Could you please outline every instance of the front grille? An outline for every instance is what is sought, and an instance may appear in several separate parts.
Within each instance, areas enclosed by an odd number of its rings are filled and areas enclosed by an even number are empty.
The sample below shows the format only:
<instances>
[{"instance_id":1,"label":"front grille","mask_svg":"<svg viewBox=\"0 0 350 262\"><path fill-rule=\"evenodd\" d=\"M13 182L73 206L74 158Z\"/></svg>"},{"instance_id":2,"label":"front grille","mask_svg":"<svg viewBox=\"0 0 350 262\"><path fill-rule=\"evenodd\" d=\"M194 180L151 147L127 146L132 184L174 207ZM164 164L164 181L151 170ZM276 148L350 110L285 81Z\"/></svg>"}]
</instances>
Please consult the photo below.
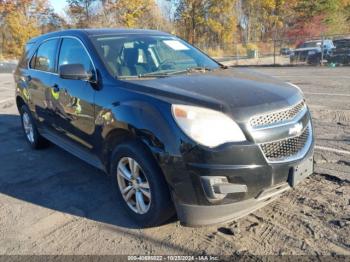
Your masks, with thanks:
<instances>
[{"instance_id":1,"label":"front grille","mask_svg":"<svg viewBox=\"0 0 350 262\"><path fill-rule=\"evenodd\" d=\"M263 152L265 156L268 160L272 162L275 161L281 161L286 160L289 158L291 158L299 153L305 146L310 134L310 126L308 126L303 132L300 136L286 139L274 142L267 143L263 144L260 145Z\"/></svg>"},{"instance_id":2,"label":"front grille","mask_svg":"<svg viewBox=\"0 0 350 262\"><path fill-rule=\"evenodd\" d=\"M305 108L305 104L303 100L301 102L291 108L288 108L288 109L270 113L262 115L255 116L251 118L250 123L250 125L254 128L259 128L275 124L278 124L289 121L296 117L296 115L300 112Z\"/></svg>"}]
</instances>

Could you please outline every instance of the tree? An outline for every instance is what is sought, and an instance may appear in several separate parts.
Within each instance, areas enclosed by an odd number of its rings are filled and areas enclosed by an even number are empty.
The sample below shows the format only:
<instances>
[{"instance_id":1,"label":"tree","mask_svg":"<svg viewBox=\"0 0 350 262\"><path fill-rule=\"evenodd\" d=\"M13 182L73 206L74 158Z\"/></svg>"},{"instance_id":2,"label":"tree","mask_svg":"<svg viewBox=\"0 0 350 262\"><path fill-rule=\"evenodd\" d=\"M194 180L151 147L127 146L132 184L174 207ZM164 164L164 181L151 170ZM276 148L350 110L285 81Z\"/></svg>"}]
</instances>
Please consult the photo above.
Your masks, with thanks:
<instances>
[{"instance_id":1,"label":"tree","mask_svg":"<svg viewBox=\"0 0 350 262\"><path fill-rule=\"evenodd\" d=\"M324 33L330 33L332 34L344 32L350 29L349 26L346 15L346 9L350 4L349 0L299 0L297 4L294 9L296 19L294 24L291 28L289 35L306 36L318 36Z\"/></svg>"},{"instance_id":2,"label":"tree","mask_svg":"<svg viewBox=\"0 0 350 262\"><path fill-rule=\"evenodd\" d=\"M81 28L87 28L92 26L93 24L93 18L95 17L94 10L95 7L97 3L97 0L67 0L68 5L68 9L67 12L72 24L76 27Z\"/></svg>"},{"instance_id":3,"label":"tree","mask_svg":"<svg viewBox=\"0 0 350 262\"><path fill-rule=\"evenodd\" d=\"M42 33L46 33L48 31L55 30L61 26L59 16L55 14L49 4L48 0L0 0L0 23L1 27L0 31L1 35L1 51L4 56L18 57L22 52L23 47L28 40L33 37Z\"/></svg>"},{"instance_id":4,"label":"tree","mask_svg":"<svg viewBox=\"0 0 350 262\"><path fill-rule=\"evenodd\" d=\"M235 12L236 0L212 0L208 2L208 18L207 23L210 30L210 34L213 42L217 45L225 45L233 43L234 35L236 31L237 25L237 20Z\"/></svg>"},{"instance_id":5,"label":"tree","mask_svg":"<svg viewBox=\"0 0 350 262\"><path fill-rule=\"evenodd\" d=\"M7 54L13 57L18 57L22 54L23 47L28 40L29 39L41 33L34 19L29 18L25 16L22 12L18 11L14 11L7 15L5 20L6 22L6 28L10 36L5 42L4 51Z\"/></svg>"},{"instance_id":6,"label":"tree","mask_svg":"<svg viewBox=\"0 0 350 262\"><path fill-rule=\"evenodd\" d=\"M129 28L144 27L152 27L157 26L157 22L161 23L160 18L160 13L159 8L156 4L154 0L135 0L131 1L127 0L111 0L107 1L105 0L103 4L104 12L107 25L111 25L125 27Z\"/></svg>"},{"instance_id":7,"label":"tree","mask_svg":"<svg viewBox=\"0 0 350 262\"><path fill-rule=\"evenodd\" d=\"M186 39L193 44L197 43L199 33L206 22L205 18L206 16L207 0L180 0L176 9L175 14L175 21L178 28L181 28L180 35Z\"/></svg>"}]
</instances>

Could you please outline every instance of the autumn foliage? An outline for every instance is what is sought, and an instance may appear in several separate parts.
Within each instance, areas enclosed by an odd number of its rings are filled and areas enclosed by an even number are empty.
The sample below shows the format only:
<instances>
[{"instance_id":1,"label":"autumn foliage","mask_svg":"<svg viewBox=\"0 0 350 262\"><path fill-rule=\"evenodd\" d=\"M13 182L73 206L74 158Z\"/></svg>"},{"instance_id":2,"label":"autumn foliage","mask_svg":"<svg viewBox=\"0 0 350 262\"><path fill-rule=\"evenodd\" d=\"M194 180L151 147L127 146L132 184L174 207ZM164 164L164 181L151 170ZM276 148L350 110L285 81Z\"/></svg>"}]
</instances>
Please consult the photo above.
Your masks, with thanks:
<instances>
[{"instance_id":1,"label":"autumn foliage","mask_svg":"<svg viewBox=\"0 0 350 262\"><path fill-rule=\"evenodd\" d=\"M295 39L294 43L304 38L326 34L350 33L350 0L66 0L68 6L60 15L55 13L48 0L0 0L0 56L9 57L18 57L26 41L32 37L46 32L68 28L89 28L110 27L149 28L167 31L179 35L197 46L218 52L231 49L236 45L236 52L241 47L258 46L261 50L273 39Z\"/></svg>"}]
</instances>

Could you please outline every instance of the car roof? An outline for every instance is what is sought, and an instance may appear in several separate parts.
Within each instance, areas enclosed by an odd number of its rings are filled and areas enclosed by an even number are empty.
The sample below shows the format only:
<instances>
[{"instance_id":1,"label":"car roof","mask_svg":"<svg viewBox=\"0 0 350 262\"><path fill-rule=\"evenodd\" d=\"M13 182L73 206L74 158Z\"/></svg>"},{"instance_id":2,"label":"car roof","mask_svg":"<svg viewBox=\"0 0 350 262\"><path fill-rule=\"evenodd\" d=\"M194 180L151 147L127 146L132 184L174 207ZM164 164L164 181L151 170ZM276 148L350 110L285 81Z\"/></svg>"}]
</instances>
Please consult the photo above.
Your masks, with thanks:
<instances>
[{"instance_id":1,"label":"car roof","mask_svg":"<svg viewBox=\"0 0 350 262\"><path fill-rule=\"evenodd\" d=\"M27 42L30 43L34 43L38 41L41 41L45 39L53 37L68 36L83 36L81 35L90 36L114 35L125 35L129 34L148 35L169 35L171 34L155 30L141 29L127 29L121 28L119 29L105 28L103 29L71 29L58 31L45 34L39 36L31 39Z\"/></svg>"},{"instance_id":2,"label":"car roof","mask_svg":"<svg viewBox=\"0 0 350 262\"><path fill-rule=\"evenodd\" d=\"M332 41L349 41L350 39L350 37L344 37L342 38L337 38Z\"/></svg>"}]
</instances>

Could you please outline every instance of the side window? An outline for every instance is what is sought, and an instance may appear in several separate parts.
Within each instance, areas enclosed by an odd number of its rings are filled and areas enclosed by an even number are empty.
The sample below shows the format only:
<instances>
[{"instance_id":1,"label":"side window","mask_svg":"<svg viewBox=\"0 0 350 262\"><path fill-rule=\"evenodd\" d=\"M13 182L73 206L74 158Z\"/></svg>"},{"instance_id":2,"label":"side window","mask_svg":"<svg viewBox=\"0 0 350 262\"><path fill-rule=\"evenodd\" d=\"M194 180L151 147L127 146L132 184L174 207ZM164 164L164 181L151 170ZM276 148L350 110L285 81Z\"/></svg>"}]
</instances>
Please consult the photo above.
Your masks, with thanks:
<instances>
[{"instance_id":1,"label":"side window","mask_svg":"<svg viewBox=\"0 0 350 262\"><path fill-rule=\"evenodd\" d=\"M78 40L71 38L63 38L63 39L60 51L59 60L58 64L59 66L67 64L82 64L84 67L86 72L91 72L93 71L93 67L90 59L86 51L82 45Z\"/></svg>"},{"instance_id":2,"label":"side window","mask_svg":"<svg viewBox=\"0 0 350 262\"><path fill-rule=\"evenodd\" d=\"M54 72L55 70L55 60L57 48L58 39L54 39L43 42L42 44L41 44L30 62L30 68L32 68L38 70L49 72Z\"/></svg>"}]
</instances>

